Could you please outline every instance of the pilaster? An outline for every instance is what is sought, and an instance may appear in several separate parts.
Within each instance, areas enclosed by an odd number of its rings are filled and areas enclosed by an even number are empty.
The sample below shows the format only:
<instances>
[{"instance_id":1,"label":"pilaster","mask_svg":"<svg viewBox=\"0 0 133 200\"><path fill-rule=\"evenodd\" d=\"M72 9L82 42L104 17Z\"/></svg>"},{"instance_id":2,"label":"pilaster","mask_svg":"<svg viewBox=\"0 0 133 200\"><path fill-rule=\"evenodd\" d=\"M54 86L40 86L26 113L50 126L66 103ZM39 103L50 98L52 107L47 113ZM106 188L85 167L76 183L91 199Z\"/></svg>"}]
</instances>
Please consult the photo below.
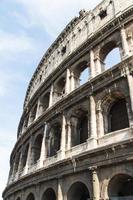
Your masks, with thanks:
<instances>
[{"instance_id":1,"label":"pilaster","mask_svg":"<svg viewBox=\"0 0 133 200\"><path fill-rule=\"evenodd\" d=\"M129 56L129 46L128 45L126 33L124 27L121 27L120 32L122 45L123 53L123 59L124 59Z\"/></svg>"},{"instance_id":2,"label":"pilaster","mask_svg":"<svg viewBox=\"0 0 133 200\"><path fill-rule=\"evenodd\" d=\"M95 65L94 58L94 54L93 50L90 50L90 68L91 74L91 78L95 77L96 73Z\"/></svg>"},{"instance_id":3,"label":"pilaster","mask_svg":"<svg viewBox=\"0 0 133 200\"><path fill-rule=\"evenodd\" d=\"M67 94L69 94L70 90L70 70L68 68L66 71L66 79L65 92Z\"/></svg>"},{"instance_id":4,"label":"pilaster","mask_svg":"<svg viewBox=\"0 0 133 200\"><path fill-rule=\"evenodd\" d=\"M93 195L92 199L95 200L99 200L100 198L100 192L99 181L97 171L97 167L95 166L93 166L89 168L90 172L91 172L92 180Z\"/></svg>"},{"instance_id":5,"label":"pilaster","mask_svg":"<svg viewBox=\"0 0 133 200\"><path fill-rule=\"evenodd\" d=\"M61 139L61 146L60 150L61 148L61 154L63 158L65 154L66 144L66 119L63 113L62 120L62 126Z\"/></svg>"},{"instance_id":6,"label":"pilaster","mask_svg":"<svg viewBox=\"0 0 133 200\"><path fill-rule=\"evenodd\" d=\"M47 127L48 127L46 123L45 122L44 128L44 132L43 137L41 150L40 161L40 167L43 167L44 160L46 160L46 137Z\"/></svg>"},{"instance_id":7,"label":"pilaster","mask_svg":"<svg viewBox=\"0 0 133 200\"><path fill-rule=\"evenodd\" d=\"M51 107L53 103L53 85L51 85L50 94L49 103L49 107Z\"/></svg>"}]
</instances>

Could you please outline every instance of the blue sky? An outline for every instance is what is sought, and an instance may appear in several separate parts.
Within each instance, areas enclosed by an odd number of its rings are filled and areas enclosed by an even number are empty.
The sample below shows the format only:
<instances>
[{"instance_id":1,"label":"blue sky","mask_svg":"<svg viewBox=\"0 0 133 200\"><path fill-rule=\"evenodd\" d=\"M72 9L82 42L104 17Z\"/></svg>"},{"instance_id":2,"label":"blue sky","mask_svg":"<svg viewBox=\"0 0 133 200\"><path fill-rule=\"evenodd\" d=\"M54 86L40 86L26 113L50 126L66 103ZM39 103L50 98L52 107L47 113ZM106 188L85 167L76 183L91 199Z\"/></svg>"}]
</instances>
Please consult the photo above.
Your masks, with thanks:
<instances>
[{"instance_id":1,"label":"blue sky","mask_svg":"<svg viewBox=\"0 0 133 200\"><path fill-rule=\"evenodd\" d=\"M22 111L23 103L27 87L33 73L38 63L46 50L58 35L65 26L73 17L77 16L79 11L84 8L87 10L91 9L101 1L99 0L84 0L80 1L76 0L51 0L53 1L45 0L11 0L1 0L0 3L0 156L0 195L6 185L9 168L9 156L14 145L16 140L17 128Z\"/></svg>"}]
</instances>

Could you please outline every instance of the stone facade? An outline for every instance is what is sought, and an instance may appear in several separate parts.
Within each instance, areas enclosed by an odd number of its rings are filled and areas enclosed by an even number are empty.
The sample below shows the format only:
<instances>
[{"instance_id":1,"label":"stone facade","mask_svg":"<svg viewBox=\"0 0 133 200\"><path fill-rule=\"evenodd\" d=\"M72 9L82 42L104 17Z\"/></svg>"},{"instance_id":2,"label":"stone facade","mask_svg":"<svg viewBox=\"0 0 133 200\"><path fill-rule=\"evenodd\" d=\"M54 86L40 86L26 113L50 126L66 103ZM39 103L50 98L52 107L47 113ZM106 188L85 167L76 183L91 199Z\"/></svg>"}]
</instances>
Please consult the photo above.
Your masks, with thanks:
<instances>
[{"instance_id":1,"label":"stone facade","mask_svg":"<svg viewBox=\"0 0 133 200\"><path fill-rule=\"evenodd\" d=\"M10 172L7 186L3 193L4 200L87 200L91 199L96 200L128 200L133 199L133 138L133 22L133 4L132 0L105 0L92 11L81 10L78 17L73 19L66 27L49 49L43 57L36 70L30 82L25 99L23 112L18 129L18 138L11 155L10 162ZM107 70L105 60L109 53L115 48L119 49L121 61ZM88 80L83 85L80 80L81 74L88 69Z\"/></svg>"}]
</instances>

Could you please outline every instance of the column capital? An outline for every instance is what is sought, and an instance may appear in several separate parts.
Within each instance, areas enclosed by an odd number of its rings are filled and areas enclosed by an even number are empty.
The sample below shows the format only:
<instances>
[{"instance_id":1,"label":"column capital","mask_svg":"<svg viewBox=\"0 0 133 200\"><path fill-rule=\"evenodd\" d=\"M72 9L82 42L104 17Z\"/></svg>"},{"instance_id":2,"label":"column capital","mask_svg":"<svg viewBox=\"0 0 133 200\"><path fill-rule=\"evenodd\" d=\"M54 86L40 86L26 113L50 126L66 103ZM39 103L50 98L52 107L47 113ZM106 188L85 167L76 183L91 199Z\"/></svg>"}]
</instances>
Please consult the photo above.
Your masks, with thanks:
<instances>
[{"instance_id":1,"label":"column capital","mask_svg":"<svg viewBox=\"0 0 133 200\"><path fill-rule=\"evenodd\" d=\"M93 172L97 170L99 168L96 166L92 166L87 168L90 170L88 171L92 171Z\"/></svg>"}]
</instances>

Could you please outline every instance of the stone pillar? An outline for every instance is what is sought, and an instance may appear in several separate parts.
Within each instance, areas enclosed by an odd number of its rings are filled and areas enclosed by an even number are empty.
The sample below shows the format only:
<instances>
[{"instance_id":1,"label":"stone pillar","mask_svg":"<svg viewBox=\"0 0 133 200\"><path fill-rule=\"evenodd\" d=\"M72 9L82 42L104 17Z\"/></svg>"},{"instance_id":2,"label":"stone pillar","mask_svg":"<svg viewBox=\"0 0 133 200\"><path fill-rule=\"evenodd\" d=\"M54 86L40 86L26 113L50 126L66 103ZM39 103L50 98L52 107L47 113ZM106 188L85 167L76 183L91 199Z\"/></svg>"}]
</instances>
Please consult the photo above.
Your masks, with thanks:
<instances>
[{"instance_id":1,"label":"stone pillar","mask_svg":"<svg viewBox=\"0 0 133 200\"><path fill-rule=\"evenodd\" d=\"M47 128L47 124L45 123L44 129L44 133L43 137L41 150L40 161L40 167L43 167L44 161L45 159L46 161L46 136Z\"/></svg>"},{"instance_id":2,"label":"stone pillar","mask_svg":"<svg viewBox=\"0 0 133 200\"><path fill-rule=\"evenodd\" d=\"M43 111L43 105L40 98L38 99L37 110L36 115L36 119L40 116L42 115Z\"/></svg>"},{"instance_id":3,"label":"stone pillar","mask_svg":"<svg viewBox=\"0 0 133 200\"><path fill-rule=\"evenodd\" d=\"M95 101L93 96L90 96L90 129L91 137L93 138L97 138L97 132L96 117L96 108Z\"/></svg>"},{"instance_id":4,"label":"stone pillar","mask_svg":"<svg viewBox=\"0 0 133 200\"><path fill-rule=\"evenodd\" d=\"M63 196L62 187L63 189L63 182L61 178L59 178L58 181L58 200L63 200L64 199Z\"/></svg>"},{"instance_id":5,"label":"stone pillar","mask_svg":"<svg viewBox=\"0 0 133 200\"><path fill-rule=\"evenodd\" d=\"M91 171L92 179L92 183L93 195L92 199L95 200L99 200L100 198L100 192L99 181L97 171L97 167L95 166L91 167L88 169Z\"/></svg>"},{"instance_id":6,"label":"stone pillar","mask_svg":"<svg viewBox=\"0 0 133 200\"><path fill-rule=\"evenodd\" d=\"M53 103L53 85L51 85L50 95L49 102L49 107L51 107Z\"/></svg>"},{"instance_id":7,"label":"stone pillar","mask_svg":"<svg viewBox=\"0 0 133 200\"><path fill-rule=\"evenodd\" d=\"M128 68L127 69L127 78L129 89L130 97L131 103L131 107L133 113L133 76L129 74L131 73L130 72Z\"/></svg>"},{"instance_id":8,"label":"stone pillar","mask_svg":"<svg viewBox=\"0 0 133 200\"><path fill-rule=\"evenodd\" d=\"M102 71L102 66L100 58L97 56L95 59L96 73L96 75L100 74L103 70Z\"/></svg>"},{"instance_id":9,"label":"stone pillar","mask_svg":"<svg viewBox=\"0 0 133 200\"><path fill-rule=\"evenodd\" d=\"M121 38L123 53L123 59L129 56L129 46L128 45L126 33L124 27L122 27L120 31Z\"/></svg>"},{"instance_id":10,"label":"stone pillar","mask_svg":"<svg viewBox=\"0 0 133 200\"><path fill-rule=\"evenodd\" d=\"M95 65L94 58L94 54L93 50L90 50L90 68L91 74L91 78L95 77L96 73Z\"/></svg>"},{"instance_id":11,"label":"stone pillar","mask_svg":"<svg viewBox=\"0 0 133 200\"><path fill-rule=\"evenodd\" d=\"M70 70L68 68L66 71L66 79L65 92L67 94L69 94L70 90Z\"/></svg>"},{"instance_id":12,"label":"stone pillar","mask_svg":"<svg viewBox=\"0 0 133 200\"><path fill-rule=\"evenodd\" d=\"M29 146L27 158L25 169L25 173L24 171L25 174L28 173L28 170L31 165L33 157L32 159L32 154L33 140L33 136L31 136L29 144Z\"/></svg>"},{"instance_id":13,"label":"stone pillar","mask_svg":"<svg viewBox=\"0 0 133 200\"><path fill-rule=\"evenodd\" d=\"M71 82L70 80L71 84L70 87L72 92L75 88L75 78L74 73L75 72L71 71L71 76L70 74Z\"/></svg>"},{"instance_id":14,"label":"stone pillar","mask_svg":"<svg viewBox=\"0 0 133 200\"><path fill-rule=\"evenodd\" d=\"M68 122L67 123L67 149L68 151L71 147L71 125L70 121Z\"/></svg>"},{"instance_id":15,"label":"stone pillar","mask_svg":"<svg viewBox=\"0 0 133 200\"><path fill-rule=\"evenodd\" d=\"M98 137L102 137L104 134L104 128L103 115L101 107L101 103L100 101L100 106L98 107L96 111L97 115L97 127Z\"/></svg>"},{"instance_id":16,"label":"stone pillar","mask_svg":"<svg viewBox=\"0 0 133 200\"><path fill-rule=\"evenodd\" d=\"M62 126L61 139L61 149L60 147L62 157L66 156L65 155L66 143L66 119L63 113L62 120Z\"/></svg>"}]
</instances>

